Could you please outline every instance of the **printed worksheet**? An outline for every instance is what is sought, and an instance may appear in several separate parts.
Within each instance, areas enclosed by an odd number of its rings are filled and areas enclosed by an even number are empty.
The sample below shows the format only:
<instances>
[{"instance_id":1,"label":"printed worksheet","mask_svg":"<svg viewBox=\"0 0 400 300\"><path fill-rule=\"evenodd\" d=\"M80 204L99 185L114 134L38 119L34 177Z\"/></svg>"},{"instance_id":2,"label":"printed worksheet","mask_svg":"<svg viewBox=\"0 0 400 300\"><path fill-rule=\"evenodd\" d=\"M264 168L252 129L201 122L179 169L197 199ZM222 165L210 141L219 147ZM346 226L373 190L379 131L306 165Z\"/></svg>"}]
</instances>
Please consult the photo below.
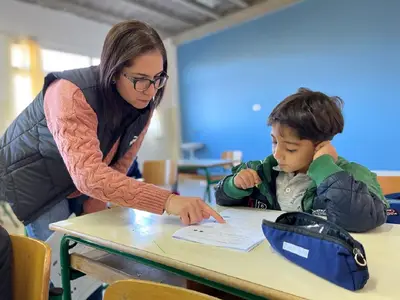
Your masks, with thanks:
<instances>
[{"instance_id":1,"label":"printed worksheet","mask_svg":"<svg viewBox=\"0 0 400 300\"><path fill-rule=\"evenodd\" d=\"M243 224L250 227L258 227L261 229L262 220L274 221L282 214L286 212L282 211L272 210L248 209L244 209L242 208L238 209L232 208L224 210L219 214L229 223L234 224Z\"/></svg>"},{"instance_id":2,"label":"printed worksheet","mask_svg":"<svg viewBox=\"0 0 400 300\"><path fill-rule=\"evenodd\" d=\"M275 221L278 216L284 212L280 211L252 210L236 209L228 209L221 212L221 216L225 219L226 224L220 224L213 220L206 221L198 225L194 225L181 228L173 234L173 237L179 239L213 246L229 248L241 251L250 251L262 242L265 238L261 228L262 220L265 219Z\"/></svg>"}]
</instances>

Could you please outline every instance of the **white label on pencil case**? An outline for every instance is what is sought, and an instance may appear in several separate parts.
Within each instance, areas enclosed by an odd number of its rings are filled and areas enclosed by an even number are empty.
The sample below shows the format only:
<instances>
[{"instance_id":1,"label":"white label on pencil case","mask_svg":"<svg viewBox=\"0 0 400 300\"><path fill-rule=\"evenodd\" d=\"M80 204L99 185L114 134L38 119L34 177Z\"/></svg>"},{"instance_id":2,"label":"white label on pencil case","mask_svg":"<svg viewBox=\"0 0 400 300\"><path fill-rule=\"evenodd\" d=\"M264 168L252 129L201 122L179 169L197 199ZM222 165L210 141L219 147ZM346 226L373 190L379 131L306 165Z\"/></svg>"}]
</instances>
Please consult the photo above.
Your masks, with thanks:
<instances>
[{"instance_id":1,"label":"white label on pencil case","mask_svg":"<svg viewBox=\"0 0 400 300\"><path fill-rule=\"evenodd\" d=\"M305 258L307 259L308 258L309 250L293 244L291 244L293 243L283 242L283 250L285 250L292 253Z\"/></svg>"}]
</instances>

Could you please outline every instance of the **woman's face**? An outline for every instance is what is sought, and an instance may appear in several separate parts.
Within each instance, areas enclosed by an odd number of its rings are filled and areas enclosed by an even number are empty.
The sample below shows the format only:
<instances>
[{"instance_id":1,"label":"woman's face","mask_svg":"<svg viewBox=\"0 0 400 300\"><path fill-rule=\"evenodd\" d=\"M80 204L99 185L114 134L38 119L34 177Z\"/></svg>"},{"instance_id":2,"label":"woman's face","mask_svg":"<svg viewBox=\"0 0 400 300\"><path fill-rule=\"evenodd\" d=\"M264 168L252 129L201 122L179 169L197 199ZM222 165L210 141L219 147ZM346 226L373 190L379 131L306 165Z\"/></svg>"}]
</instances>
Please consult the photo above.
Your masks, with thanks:
<instances>
[{"instance_id":1,"label":"woman's face","mask_svg":"<svg viewBox=\"0 0 400 300\"><path fill-rule=\"evenodd\" d=\"M116 79L116 86L119 93L123 98L135 108L140 109L146 108L156 94L158 89L165 85L167 78L166 74L163 73L163 57L159 51L153 51L135 58L128 67L124 67L119 78Z\"/></svg>"}]
</instances>

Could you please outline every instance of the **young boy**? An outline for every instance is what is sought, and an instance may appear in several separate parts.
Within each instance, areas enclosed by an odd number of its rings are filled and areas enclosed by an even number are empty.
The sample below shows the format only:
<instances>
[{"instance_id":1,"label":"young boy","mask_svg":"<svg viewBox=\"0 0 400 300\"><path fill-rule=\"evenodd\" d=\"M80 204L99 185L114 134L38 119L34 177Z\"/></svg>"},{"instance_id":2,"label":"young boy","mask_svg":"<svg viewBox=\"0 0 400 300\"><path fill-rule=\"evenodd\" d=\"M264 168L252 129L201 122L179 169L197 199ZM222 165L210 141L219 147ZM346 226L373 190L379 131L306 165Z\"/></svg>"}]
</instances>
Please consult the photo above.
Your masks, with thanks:
<instances>
[{"instance_id":1,"label":"young boy","mask_svg":"<svg viewBox=\"0 0 400 300\"><path fill-rule=\"evenodd\" d=\"M4 300L12 300L12 271L11 267L12 263L12 247L11 240L7 231L0 225L0 295L2 295L0 298Z\"/></svg>"},{"instance_id":2,"label":"young boy","mask_svg":"<svg viewBox=\"0 0 400 300\"><path fill-rule=\"evenodd\" d=\"M343 103L339 97L330 97L320 92L316 92L302 88L296 93L288 97L275 107L268 119L268 124L271 128L272 148L273 155L269 156L262 161L250 161L233 168L233 174L228 176L219 183L216 189L216 196L217 204L224 206L246 206L258 208L288 211L302 211L325 216L331 221L352 232L364 232L377 227L386 222L386 210L388 204L376 179L376 175L361 165L349 162L338 155L331 141L335 135L343 131L344 121L341 110Z\"/></svg>"}]
</instances>

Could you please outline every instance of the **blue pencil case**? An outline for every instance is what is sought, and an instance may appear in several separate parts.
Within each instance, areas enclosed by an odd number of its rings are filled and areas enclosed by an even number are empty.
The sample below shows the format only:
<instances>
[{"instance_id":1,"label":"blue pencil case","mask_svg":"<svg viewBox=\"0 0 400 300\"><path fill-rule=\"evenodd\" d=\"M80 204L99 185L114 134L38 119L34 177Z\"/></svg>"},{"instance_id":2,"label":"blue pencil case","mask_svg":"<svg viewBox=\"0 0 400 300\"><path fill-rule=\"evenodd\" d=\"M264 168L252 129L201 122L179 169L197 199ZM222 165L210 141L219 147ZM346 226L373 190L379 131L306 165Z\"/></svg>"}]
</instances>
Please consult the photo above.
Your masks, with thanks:
<instances>
[{"instance_id":1,"label":"blue pencil case","mask_svg":"<svg viewBox=\"0 0 400 300\"><path fill-rule=\"evenodd\" d=\"M331 222L316 216L307 213L299 212L291 212L283 214L277 218L275 222L263 220L262 225L262 229L266 238L274 250L290 261L319 276L337 285L349 290L355 291L363 288L369 278L369 274L365 251L361 243L357 241L344 229Z\"/></svg>"}]
</instances>

